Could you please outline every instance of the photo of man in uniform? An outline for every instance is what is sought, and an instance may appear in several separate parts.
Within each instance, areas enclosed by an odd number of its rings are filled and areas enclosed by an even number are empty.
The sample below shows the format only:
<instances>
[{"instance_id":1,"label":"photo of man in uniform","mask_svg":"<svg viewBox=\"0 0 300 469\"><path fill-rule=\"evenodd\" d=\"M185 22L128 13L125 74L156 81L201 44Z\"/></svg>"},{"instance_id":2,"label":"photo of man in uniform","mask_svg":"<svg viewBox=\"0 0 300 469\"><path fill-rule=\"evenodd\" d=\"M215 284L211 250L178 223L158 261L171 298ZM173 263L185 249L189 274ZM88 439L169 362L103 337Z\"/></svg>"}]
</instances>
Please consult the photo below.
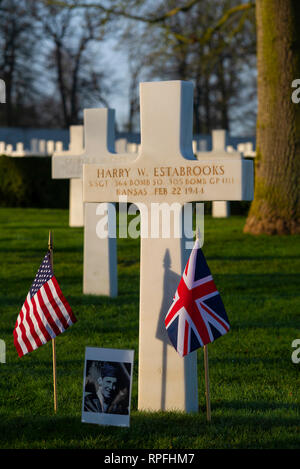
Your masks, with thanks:
<instances>
[{"instance_id":1,"label":"photo of man in uniform","mask_svg":"<svg viewBox=\"0 0 300 469\"><path fill-rule=\"evenodd\" d=\"M92 412L116 414L127 415L129 412L129 400L130 374L131 363L108 362L88 360L86 367L85 392L84 401L84 412Z\"/></svg>"}]
</instances>

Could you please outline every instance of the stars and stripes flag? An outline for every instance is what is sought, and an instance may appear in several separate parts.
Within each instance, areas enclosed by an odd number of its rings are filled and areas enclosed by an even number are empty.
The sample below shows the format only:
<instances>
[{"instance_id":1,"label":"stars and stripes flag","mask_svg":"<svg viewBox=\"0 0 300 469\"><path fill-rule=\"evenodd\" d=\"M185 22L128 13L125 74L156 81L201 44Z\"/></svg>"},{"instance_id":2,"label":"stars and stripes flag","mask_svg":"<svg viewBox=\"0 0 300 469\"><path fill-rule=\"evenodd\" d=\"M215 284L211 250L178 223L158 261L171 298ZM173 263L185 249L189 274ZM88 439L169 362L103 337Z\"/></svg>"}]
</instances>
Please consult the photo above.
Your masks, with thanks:
<instances>
[{"instance_id":1,"label":"stars and stripes flag","mask_svg":"<svg viewBox=\"0 0 300 469\"><path fill-rule=\"evenodd\" d=\"M34 350L43 345L63 332L70 326L77 321L55 278L51 264L50 251L48 251L41 264L28 294L17 319L13 333L15 346L20 357Z\"/></svg>"},{"instance_id":2,"label":"stars and stripes flag","mask_svg":"<svg viewBox=\"0 0 300 469\"><path fill-rule=\"evenodd\" d=\"M182 276L171 306L165 318L165 325L171 342L179 354L183 356L213 341L217 338L227 333L230 327L227 315L220 295L217 289L197 238Z\"/></svg>"}]
</instances>

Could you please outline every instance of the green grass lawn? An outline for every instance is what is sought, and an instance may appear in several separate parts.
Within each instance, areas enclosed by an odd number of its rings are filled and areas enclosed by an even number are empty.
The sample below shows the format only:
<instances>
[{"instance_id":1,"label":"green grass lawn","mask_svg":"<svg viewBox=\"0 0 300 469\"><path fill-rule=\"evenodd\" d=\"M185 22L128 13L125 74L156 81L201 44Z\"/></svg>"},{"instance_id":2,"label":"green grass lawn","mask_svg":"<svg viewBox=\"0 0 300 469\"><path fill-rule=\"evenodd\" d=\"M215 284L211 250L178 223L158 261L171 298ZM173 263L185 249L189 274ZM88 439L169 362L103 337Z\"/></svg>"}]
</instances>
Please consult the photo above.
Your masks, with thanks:
<instances>
[{"instance_id":1,"label":"green grass lawn","mask_svg":"<svg viewBox=\"0 0 300 469\"><path fill-rule=\"evenodd\" d=\"M300 448L300 366L291 362L292 341L300 336L300 249L299 236L273 237L243 235L242 230L245 218L236 216L224 220L205 217L205 241L203 250L226 308L231 324L231 332L209 346L212 422L206 423L204 385L203 351L198 351L199 413L191 415L165 412L145 413L137 411L137 386L139 283L139 241L128 239L118 240L119 296L114 299L82 295L83 229L68 227L68 212L63 210L0 209L0 338L6 342L6 363L0 365L0 448L41 448L170 449L231 448ZM13 331L16 319L47 248L49 227L53 230L54 246L54 264L56 277L78 320L76 324L56 339L57 358L58 412L53 414L52 354L50 343L19 359L13 343ZM135 357L130 428L106 427L81 423L81 410L85 346L134 349Z\"/></svg>"}]
</instances>

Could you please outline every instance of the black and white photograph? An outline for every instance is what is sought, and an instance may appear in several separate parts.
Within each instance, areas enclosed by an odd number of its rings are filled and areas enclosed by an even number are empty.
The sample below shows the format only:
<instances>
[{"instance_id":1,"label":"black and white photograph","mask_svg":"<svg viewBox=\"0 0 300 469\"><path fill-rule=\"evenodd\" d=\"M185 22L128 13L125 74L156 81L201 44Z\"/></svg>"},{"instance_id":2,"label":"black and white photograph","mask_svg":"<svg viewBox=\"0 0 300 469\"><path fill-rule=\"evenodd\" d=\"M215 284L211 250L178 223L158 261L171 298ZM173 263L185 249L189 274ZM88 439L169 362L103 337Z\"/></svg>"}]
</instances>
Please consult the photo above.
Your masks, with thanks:
<instances>
[{"instance_id":1,"label":"black and white photograph","mask_svg":"<svg viewBox=\"0 0 300 469\"><path fill-rule=\"evenodd\" d=\"M87 347L85 357L84 377L82 411L82 422L101 424L106 425L129 426L132 376L133 362L133 351L128 350L110 349Z\"/></svg>"}]
</instances>

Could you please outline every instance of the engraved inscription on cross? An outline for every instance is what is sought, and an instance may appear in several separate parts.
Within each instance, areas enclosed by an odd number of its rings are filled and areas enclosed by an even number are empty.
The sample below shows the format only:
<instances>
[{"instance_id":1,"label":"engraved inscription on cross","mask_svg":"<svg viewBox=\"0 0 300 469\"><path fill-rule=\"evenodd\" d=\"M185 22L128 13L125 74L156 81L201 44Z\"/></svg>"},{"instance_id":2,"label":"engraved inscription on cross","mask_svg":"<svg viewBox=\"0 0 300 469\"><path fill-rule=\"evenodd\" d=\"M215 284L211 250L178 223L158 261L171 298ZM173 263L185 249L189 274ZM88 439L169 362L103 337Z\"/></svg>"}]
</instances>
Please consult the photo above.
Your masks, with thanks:
<instances>
[{"instance_id":1,"label":"engraved inscription on cross","mask_svg":"<svg viewBox=\"0 0 300 469\"><path fill-rule=\"evenodd\" d=\"M84 109L84 149L80 140L80 133L75 134L76 142L71 140L72 146L68 152L54 153L52 160L52 178L70 179L72 181L79 180L76 184L78 192L77 197L81 197L82 166L84 162L91 163L97 163L106 162L114 151L115 137L114 133L115 113L113 109L98 108L100 109ZM115 232L116 219L110 213L107 230L107 237L99 238L96 233L99 216L97 212L98 204L85 204L84 225L84 255L83 278L83 292L86 294L107 295L112 297L117 295L117 264L116 241L110 234ZM136 155L117 155L124 163L131 161ZM110 206L105 209L109 212Z\"/></svg>"},{"instance_id":2,"label":"engraved inscription on cross","mask_svg":"<svg viewBox=\"0 0 300 469\"><path fill-rule=\"evenodd\" d=\"M183 207L185 203L194 201L231 200L250 200L253 196L253 163L236 156L231 157L223 152L197 160L194 156L192 146L193 87L191 82L164 82L142 83L140 87L141 131L141 144L138 157L127 165L112 155L105 164L85 164L83 168L83 196L85 202L118 202L121 196L127 196L128 201L138 206L141 211L141 226L151 226L151 209L158 204L168 203L173 205L172 221L182 223L183 219ZM176 237L175 230L168 239L160 235L155 237L141 236L139 346L139 390L138 405L139 409L157 410L161 409L191 411L198 411L196 351L182 359L169 343L164 326L164 318L170 305L189 254L186 245L185 232Z\"/></svg>"}]
</instances>

